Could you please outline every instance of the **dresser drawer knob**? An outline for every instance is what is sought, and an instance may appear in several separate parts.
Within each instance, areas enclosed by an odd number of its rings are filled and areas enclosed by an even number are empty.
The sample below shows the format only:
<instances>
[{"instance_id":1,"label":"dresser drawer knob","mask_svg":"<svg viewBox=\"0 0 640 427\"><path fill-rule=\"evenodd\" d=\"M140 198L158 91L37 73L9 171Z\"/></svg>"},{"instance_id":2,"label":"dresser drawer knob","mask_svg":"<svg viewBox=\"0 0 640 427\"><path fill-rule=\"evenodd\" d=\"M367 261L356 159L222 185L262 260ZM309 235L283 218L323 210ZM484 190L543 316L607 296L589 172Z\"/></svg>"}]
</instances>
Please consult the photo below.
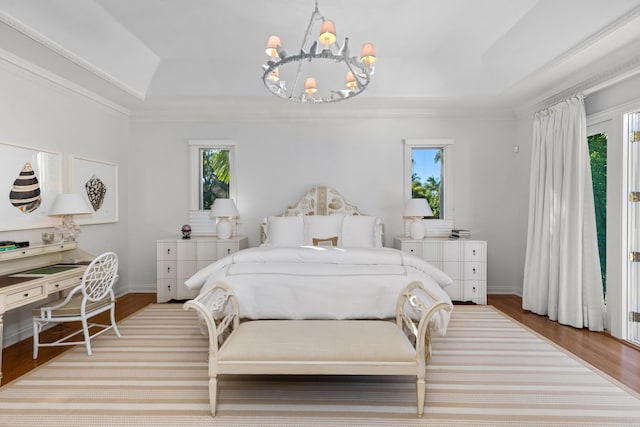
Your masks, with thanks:
<instances>
[{"instance_id":1,"label":"dresser drawer knob","mask_svg":"<svg viewBox=\"0 0 640 427\"><path fill-rule=\"evenodd\" d=\"M25 297L28 297L29 295L28 291L26 294L25 292L23 296Z\"/></svg>"}]
</instances>

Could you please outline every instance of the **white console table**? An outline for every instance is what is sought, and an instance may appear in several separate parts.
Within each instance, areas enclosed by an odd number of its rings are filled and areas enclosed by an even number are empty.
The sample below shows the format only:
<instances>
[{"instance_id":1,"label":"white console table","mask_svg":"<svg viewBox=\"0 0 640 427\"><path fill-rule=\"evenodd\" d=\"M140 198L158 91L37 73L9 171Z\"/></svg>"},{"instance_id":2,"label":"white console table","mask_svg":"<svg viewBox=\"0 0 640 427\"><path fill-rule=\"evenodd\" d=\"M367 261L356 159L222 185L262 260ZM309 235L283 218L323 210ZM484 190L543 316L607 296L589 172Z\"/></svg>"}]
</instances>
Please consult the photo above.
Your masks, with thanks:
<instances>
[{"instance_id":1,"label":"white console table","mask_svg":"<svg viewBox=\"0 0 640 427\"><path fill-rule=\"evenodd\" d=\"M86 267L95 256L77 248L77 242L65 242L54 244L44 244L4 251L0 252L0 349L2 349L4 313L37 301L44 300L50 295L73 287L80 283ZM57 266L60 262L65 262L65 266ZM0 367L2 363L2 355L0 351ZM0 380L2 379L2 373L0 368ZM72 259L73 265L67 264Z\"/></svg>"},{"instance_id":2,"label":"white console table","mask_svg":"<svg viewBox=\"0 0 640 427\"><path fill-rule=\"evenodd\" d=\"M185 286L184 282L199 270L209 264L227 255L248 247L248 237L234 236L228 239L219 239L215 237L192 237L188 239L162 239L157 241L157 303L173 300L191 299L198 295L199 289L194 290Z\"/></svg>"},{"instance_id":3,"label":"white console table","mask_svg":"<svg viewBox=\"0 0 640 427\"><path fill-rule=\"evenodd\" d=\"M416 240L404 237L395 237L394 242L394 247L408 253L412 253L425 260L447 273L453 280L453 284L444 288L453 301L469 301L478 304L486 304L487 300L486 280L487 270L487 241L459 239L457 240L428 238L420 240Z\"/></svg>"}]
</instances>

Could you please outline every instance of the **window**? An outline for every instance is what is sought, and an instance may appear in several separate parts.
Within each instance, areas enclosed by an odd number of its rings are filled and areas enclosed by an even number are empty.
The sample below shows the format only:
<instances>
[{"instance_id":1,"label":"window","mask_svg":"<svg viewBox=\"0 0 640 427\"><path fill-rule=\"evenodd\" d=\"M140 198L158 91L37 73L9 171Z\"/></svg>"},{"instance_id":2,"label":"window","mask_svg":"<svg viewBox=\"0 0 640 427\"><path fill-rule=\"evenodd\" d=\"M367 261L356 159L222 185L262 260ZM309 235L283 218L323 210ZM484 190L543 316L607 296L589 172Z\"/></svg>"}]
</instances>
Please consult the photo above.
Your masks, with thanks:
<instances>
[{"instance_id":1,"label":"window","mask_svg":"<svg viewBox=\"0 0 640 427\"><path fill-rule=\"evenodd\" d=\"M432 217L425 218L432 220L444 220L453 221L452 208L452 200L453 192L450 178L451 174L452 152L453 141L449 139L408 139L404 141L405 147L405 199L416 198L426 198L433 213Z\"/></svg>"},{"instance_id":2,"label":"window","mask_svg":"<svg viewBox=\"0 0 640 427\"><path fill-rule=\"evenodd\" d=\"M411 158L412 172L411 176L412 192L412 198L426 198L433 213L433 216L427 218L440 218L442 195L442 186L443 182L442 175L442 171L443 149L435 147L412 147L411 152Z\"/></svg>"},{"instance_id":3,"label":"window","mask_svg":"<svg viewBox=\"0 0 640 427\"><path fill-rule=\"evenodd\" d=\"M236 147L234 141L224 140L190 140L189 144L191 152L191 177L190 181L191 191L189 220L194 234L213 234L215 230L215 221L211 221L208 215L213 201L217 198L230 198L236 200L235 166Z\"/></svg>"}]
</instances>

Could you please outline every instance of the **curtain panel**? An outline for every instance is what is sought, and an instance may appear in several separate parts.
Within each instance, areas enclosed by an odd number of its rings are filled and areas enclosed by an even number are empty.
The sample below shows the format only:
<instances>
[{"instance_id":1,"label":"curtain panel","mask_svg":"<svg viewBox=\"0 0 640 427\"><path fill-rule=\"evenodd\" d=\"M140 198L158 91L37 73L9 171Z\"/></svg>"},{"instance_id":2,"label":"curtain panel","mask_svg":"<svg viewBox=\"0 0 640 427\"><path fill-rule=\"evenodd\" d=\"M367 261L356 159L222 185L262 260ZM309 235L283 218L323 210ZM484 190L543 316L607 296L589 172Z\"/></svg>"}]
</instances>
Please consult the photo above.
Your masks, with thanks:
<instances>
[{"instance_id":1,"label":"curtain panel","mask_svg":"<svg viewBox=\"0 0 640 427\"><path fill-rule=\"evenodd\" d=\"M552 320L579 328L587 327L591 330L600 331L604 329L604 299L600 272L595 214L589 153L587 140L584 98L580 95L565 100L547 109L537 112L534 117L527 240L523 288L523 308L538 314L546 315Z\"/></svg>"}]
</instances>

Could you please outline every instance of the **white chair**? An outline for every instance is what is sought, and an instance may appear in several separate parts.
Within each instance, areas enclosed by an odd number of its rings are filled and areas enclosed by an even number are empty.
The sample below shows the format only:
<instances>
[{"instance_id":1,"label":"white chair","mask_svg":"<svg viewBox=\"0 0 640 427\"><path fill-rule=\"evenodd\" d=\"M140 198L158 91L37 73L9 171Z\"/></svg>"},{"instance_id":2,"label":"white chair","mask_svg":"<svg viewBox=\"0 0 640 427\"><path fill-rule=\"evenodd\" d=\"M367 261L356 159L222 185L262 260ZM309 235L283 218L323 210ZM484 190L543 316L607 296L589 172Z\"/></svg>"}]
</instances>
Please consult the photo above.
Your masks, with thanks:
<instances>
[{"instance_id":1,"label":"white chair","mask_svg":"<svg viewBox=\"0 0 640 427\"><path fill-rule=\"evenodd\" d=\"M112 328L118 337L121 336L115 321L115 299L112 287L118 278L118 256L112 252L106 252L95 258L88 266L82 278L81 284L71 290L66 298L47 303L47 305L33 310L33 326L34 330L33 339L33 358L37 359L39 347L85 344L88 355L92 355L90 340ZM50 343L39 343L39 334L45 325L52 323L60 323L78 321L82 323L82 329ZM89 319L110 309L111 325L88 323ZM84 341L70 341L70 339L82 332L84 336ZM101 328L91 336L89 331L93 327Z\"/></svg>"}]
</instances>

